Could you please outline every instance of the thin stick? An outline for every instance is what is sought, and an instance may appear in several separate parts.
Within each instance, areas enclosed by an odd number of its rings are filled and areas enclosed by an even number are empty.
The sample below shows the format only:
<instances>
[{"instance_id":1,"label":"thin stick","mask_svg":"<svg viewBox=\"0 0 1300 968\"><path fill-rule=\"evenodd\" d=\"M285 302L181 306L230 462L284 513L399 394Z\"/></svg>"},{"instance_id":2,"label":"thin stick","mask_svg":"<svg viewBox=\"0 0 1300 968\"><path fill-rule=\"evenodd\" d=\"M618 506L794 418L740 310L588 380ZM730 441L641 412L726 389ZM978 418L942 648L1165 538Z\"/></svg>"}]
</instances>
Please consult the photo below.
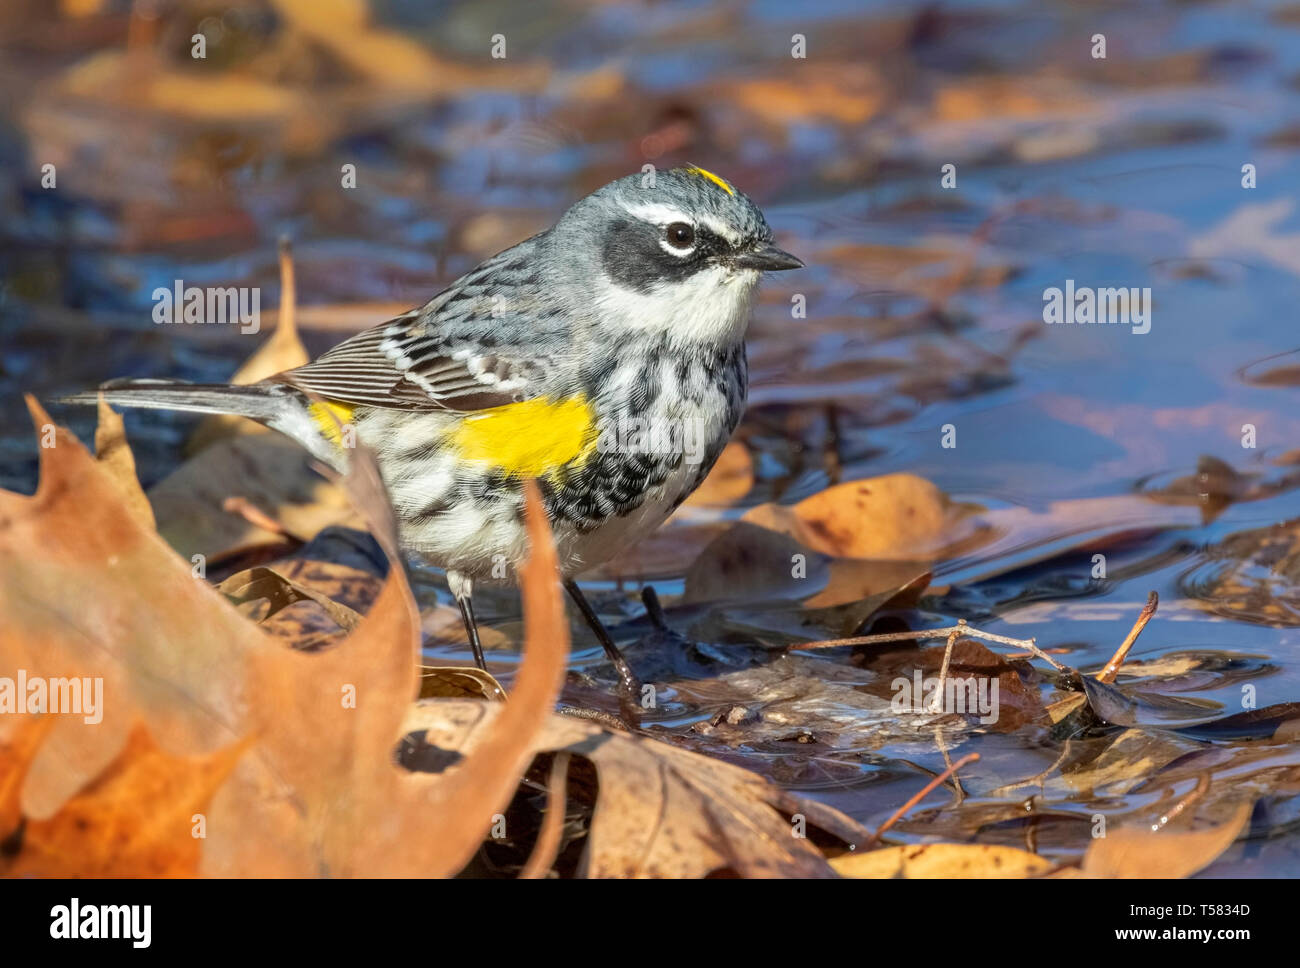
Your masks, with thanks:
<instances>
[{"instance_id":1,"label":"thin stick","mask_svg":"<svg viewBox=\"0 0 1300 968\"><path fill-rule=\"evenodd\" d=\"M1117 651L1104 668L1095 677L1099 682L1106 683L1113 682L1117 676L1118 672L1131 648L1145 627L1157 610L1159 601L1157 592L1151 590L1146 604L1143 608L1131 630Z\"/></svg>"},{"instance_id":2,"label":"thin stick","mask_svg":"<svg viewBox=\"0 0 1300 968\"><path fill-rule=\"evenodd\" d=\"M948 636L940 672L938 685L931 704L931 712L942 712L942 700L947 676L954 647L959 635L958 631L954 630Z\"/></svg>"},{"instance_id":3,"label":"thin stick","mask_svg":"<svg viewBox=\"0 0 1300 968\"><path fill-rule=\"evenodd\" d=\"M247 499L241 496L231 496L224 499L222 505L222 510L239 516L254 526L274 534L285 536L291 536L283 526L260 509Z\"/></svg>"},{"instance_id":4,"label":"thin stick","mask_svg":"<svg viewBox=\"0 0 1300 968\"><path fill-rule=\"evenodd\" d=\"M900 807L867 841L866 847L871 848L878 844L882 835L891 827L909 810L963 766L979 760L981 755L977 753L970 753L957 761L934 778L921 790Z\"/></svg>"},{"instance_id":5,"label":"thin stick","mask_svg":"<svg viewBox=\"0 0 1300 968\"><path fill-rule=\"evenodd\" d=\"M936 745L943 757L947 769L951 771L953 766L948 749L944 743L942 726L936 725L934 731ZM964 801L964 793L959 776L952 776L954 790L957 795L956 805L961 805Z\"/></svg>"},{"instance_id":6,"label":"thin stick","mask_svg":"<svg viewBox=\"0 0 1300 968\"><path fill-rule=\"evenodd\" d=\"M1197 785L1184 799L1177 803L1175 807L1161 816L1159 822L1151 825L1151 831L1157 832L1182 813L1190 806L1200 800L1209 792L1211 784L1211 773L1206 771L1199 774Z\"/></svg>"},{"instance_id":7,"label":"thin stick","mask_svg":"<svg viewBox=\"0 0 1300 968\"><path fill-rule=\"evenodd\" d=\"M566 751L560 751L554 758L548 781L546 809L536 842L527 862L519 875L519 879L541 879L550 870L558 855L564 823L567 799L566 792L567 772L571 755Z\"/></svg>"},{"instance_id":8,"label":"thin stick","mask_svg":"<svg viewBox=\"0 0 1300 968\"><path fill-rule=\"evenodd\" d=\"M983 631L970 626L963 618L957 625L943 628L832 639L792 645L792 649L798 650L817 649L946 638L954 633L997 643L1017 646L1042 659L1059 671L1063 672L1070 671L1036 646L1036 639L1017 639Z\"/></svg>"}]
</instances>

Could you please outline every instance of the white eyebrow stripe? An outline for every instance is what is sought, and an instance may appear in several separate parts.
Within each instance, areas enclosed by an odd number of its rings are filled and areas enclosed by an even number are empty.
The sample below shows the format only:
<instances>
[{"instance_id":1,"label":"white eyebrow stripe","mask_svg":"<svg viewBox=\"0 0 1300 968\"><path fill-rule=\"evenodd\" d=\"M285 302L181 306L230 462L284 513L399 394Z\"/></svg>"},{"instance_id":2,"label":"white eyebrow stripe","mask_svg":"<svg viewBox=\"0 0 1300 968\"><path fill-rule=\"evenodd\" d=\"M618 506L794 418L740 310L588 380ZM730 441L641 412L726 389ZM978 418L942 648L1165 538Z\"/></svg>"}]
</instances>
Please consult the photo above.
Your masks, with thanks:
<instances>
[{"instance_id":1,"label":"white eyebrow stripe","mask_svg":"<svg viewBox=\"0 0 1300 968\"><path fill-rule=\"evenodd\" d=\"M674 222L686 222L694 227L702 224L715 234L734 244L740 242L740 236L733 229L717 219L708 215L692 216L678 209L659 203L637 203L624 205L625 210L634 217L658 226L666 226Z\"/></svg>"},{"instance_id":2,"label":"white eyebrow stripe","mask_svg":"<svg viewBox=\"0 0 1300 968\"><path fill-rule=\"evenodd\" d=\"M674 222L685 222L694 226L695 222L694 218L678 209L658 203L638 203L624 205L626 211L634 217L661 226L665 226Z\"/></svg>"},{"instance_id":3,"label":"white eyebrow stripe","mask_svg":"<svg viewBox=\"0 0 1300 968\"><path fill-rule=\"evenodd\" d=\"M740 242L740 235L724 223L707 215L699 216L699 222L708 228L715 234L734 244Z\"/></svg>"}]
</instances>

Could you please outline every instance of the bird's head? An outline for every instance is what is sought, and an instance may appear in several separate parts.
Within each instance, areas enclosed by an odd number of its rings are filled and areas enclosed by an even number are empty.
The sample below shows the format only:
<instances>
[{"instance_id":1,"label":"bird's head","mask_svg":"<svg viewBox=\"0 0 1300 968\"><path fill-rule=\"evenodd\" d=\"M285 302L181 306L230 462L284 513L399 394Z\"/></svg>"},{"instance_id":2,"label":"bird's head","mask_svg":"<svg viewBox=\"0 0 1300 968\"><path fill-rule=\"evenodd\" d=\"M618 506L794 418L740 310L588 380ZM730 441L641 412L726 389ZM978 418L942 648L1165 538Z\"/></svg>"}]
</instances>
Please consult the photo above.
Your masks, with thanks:
<instances>
[{"instance_id":1,"label":"bird's head","mask_svg":"<svg viewBox=\"0 0 1300 968\"><path fill-rule=\"evenodd\" d=\"M773 245L771 230L757 205L721 177L696 166L631 175L608 184L572 207L554 230L557 243L587 247L595 277L590 292L603 323L643 330L665 330L674 342L725 345L743 337L753 291L763 272L803 267L801 260Z\"/></svg>"}]
</instances>

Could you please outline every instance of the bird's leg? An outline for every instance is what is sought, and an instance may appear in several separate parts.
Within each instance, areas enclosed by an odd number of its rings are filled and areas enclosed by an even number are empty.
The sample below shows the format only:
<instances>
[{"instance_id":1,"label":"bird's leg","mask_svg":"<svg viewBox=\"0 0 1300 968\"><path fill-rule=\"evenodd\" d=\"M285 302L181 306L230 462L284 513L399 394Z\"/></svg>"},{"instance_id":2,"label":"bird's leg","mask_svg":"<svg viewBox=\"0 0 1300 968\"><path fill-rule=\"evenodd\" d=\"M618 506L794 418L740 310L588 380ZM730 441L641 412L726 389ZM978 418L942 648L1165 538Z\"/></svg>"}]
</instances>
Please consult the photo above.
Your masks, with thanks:
<instances>
[{"instance_id":1,"label":"bird's leg","mask_svg":"<svg viewBox=\"0 0 1300 968\"><path fill-rule=\"evenodd\" d=\"M619 697L624 700L634 709L641 690L641 684L575 581L566 579L564 586L605 651L619 676Z\"/></svg>"},{"instance_id":2,"label":"bird's leg","mask_svg":"<svg viewBox=\"0 0 1300 968\"><path fill-rule=\"evenodd\" d=\"M474 655L476 664L480 670L487 670L470 596L456 598Z\"/></svg>"},{"instance_id":3,"label":"bird's leg","mask_svg":"<svg viewBox=\"0 0 1300 968\"><path fill-rule=\"evenodd\" d=\"M472 605L472 580L458 573L448 571L447 575L449 586L456 599L467 634L478 668L486 672L487 668Z\"/></svg>"}]
</instances>

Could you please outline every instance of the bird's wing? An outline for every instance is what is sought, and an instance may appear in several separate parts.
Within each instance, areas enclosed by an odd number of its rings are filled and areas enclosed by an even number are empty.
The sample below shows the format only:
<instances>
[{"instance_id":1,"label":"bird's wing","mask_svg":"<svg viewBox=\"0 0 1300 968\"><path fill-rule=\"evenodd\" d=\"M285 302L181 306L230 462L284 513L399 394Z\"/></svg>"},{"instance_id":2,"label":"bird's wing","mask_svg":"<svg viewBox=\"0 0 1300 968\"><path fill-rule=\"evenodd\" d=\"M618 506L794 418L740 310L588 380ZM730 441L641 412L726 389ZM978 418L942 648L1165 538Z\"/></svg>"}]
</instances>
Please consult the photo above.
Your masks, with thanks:
<instances>
[{"instance_id":1,"label":"bird's wing","mask_svg":"<svg viewBox=\"0 0 1300 968\"><path fill-rule=\"evenodd\" d=\"M339 402L394 409L472 411L513 403L546 393L552 363L545 350L548 325L557 322L523 269L528 260L509 249L460 279L424 307L396 317L346 340L307 365L278 375L273 379Z\"/></svg>"}]
</instances>

